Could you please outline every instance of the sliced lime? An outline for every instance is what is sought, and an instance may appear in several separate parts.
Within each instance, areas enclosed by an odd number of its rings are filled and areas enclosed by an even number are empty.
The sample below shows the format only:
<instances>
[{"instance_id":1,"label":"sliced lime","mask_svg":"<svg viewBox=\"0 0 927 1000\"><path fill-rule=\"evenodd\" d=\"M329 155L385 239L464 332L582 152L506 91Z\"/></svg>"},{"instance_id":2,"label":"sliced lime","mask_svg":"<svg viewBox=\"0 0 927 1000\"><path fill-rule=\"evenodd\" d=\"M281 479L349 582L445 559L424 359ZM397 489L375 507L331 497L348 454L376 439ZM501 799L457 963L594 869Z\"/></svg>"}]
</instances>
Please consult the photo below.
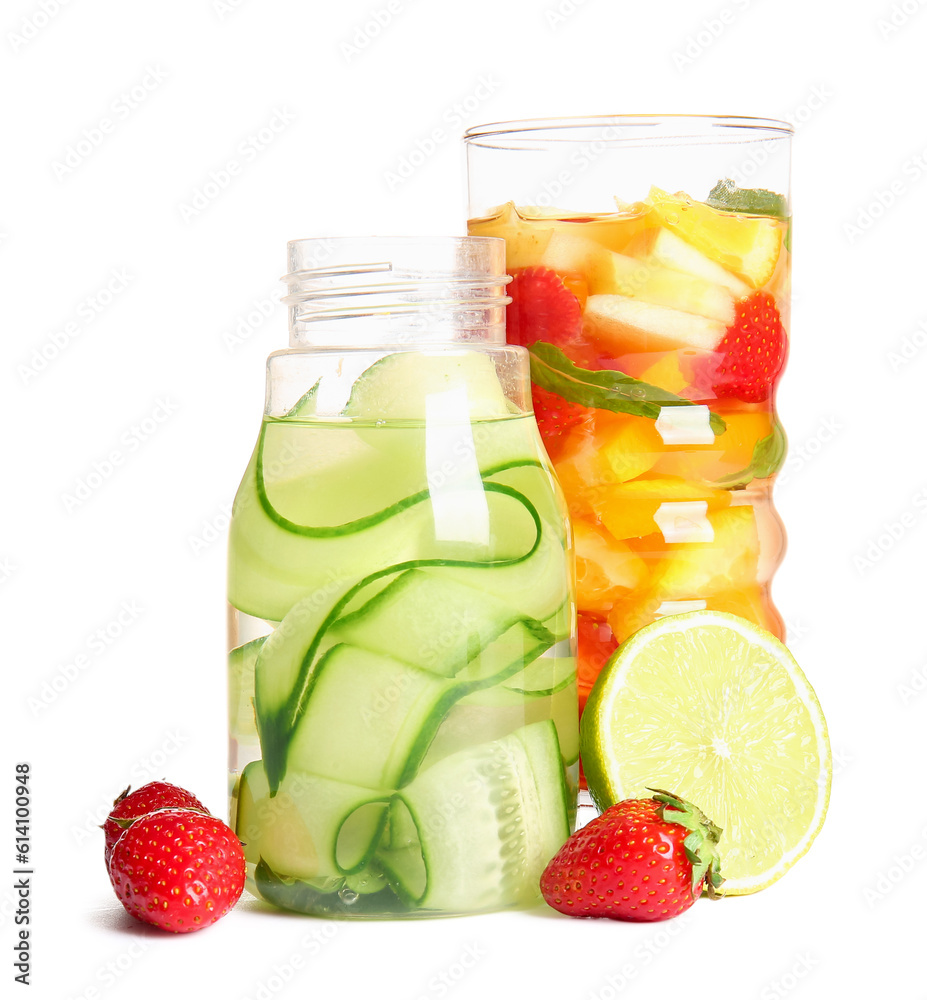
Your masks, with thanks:
<instances>
[{"instance_id":1,"label":"sliced lime","mask_svg":"<svg viewBox=\"0 0 927 1000\"><path fill-rule=\"evenodd\" d=\"M720 612L699 611L663 618L627 639L599 674L581 718L581 756L589 789L600 810L626 798L648 797L647 787L669 788L693 802L724 829L719 845L724 894L741 895L766 887L779 878L807 851L824 821L831 783L831 755L825 720L814 692L789 650L770 633L737 616Z\"/></svg>"}]
</instances>

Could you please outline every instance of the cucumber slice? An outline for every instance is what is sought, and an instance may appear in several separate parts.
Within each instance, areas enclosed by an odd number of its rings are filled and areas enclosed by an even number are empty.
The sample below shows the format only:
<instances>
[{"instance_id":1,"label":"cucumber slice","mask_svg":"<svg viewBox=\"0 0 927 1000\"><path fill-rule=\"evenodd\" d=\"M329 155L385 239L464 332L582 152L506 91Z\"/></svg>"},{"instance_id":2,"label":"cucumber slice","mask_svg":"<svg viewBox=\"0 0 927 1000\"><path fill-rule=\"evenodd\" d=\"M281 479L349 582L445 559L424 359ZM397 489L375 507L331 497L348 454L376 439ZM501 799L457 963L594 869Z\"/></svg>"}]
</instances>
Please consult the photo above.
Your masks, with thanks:
<instances>
[{"instance_id":1,"label":"cucumber slice","mask_svg":"<svg viewBox=\"0 0 927 1000\"><path fill-rule=\"evenodd\" d=\"M542 871L571 833L570 813L575 806L569 797L563 761L563 749L559 742L557 727L552 719L526 726L514 735L522 744L531 766L539 801L538 812L538 835L531 863L537 867L537 876L534 881L536 888Z\"/></svg>"},{"instance_id":2,"label":"cucumber slice","mask_svg":"<svg viewBox=\"0 0 927 1000\"><path fill-rule=\"evenodd\" d=\"M576 681L576 662L573 656L540 657L504 682L503 687L513 693L523 696L535 697L540 696L550 696Z\"/></svg>"},{"instance_id":3,"label":"cucumber slice","mask_svg":"<svg viewBox=\"0 0 927 1000\"><path fill-rule=\"evenodd\" d=\"M416 907L452 912L468 912L537 899L540 872L569 835L566 791L560 750L554 725L550 720L529 725L502 739L453 754L420 773L390 804L390 824L409 831L414 824L416 841L405 845L381 847L376 857L395 884L399 896Z\"/></svg>"},{"instance_id":4,"label":"cucumber slice","mask_svg":"<svg viewBox=\"0 0 927 1000\"><path fill-rule=\"evenodd\" d=\"M578 698L575 674L571 664L569 672L556 691L527 693L510 690L504 683L468 695L455 705L437 733L422 766L427 767L433 759L476 742L475 736L498 738L526 724L551 719L556 726L564 763L568 765L575 763L579 757Z\"/></svg>"},{"instance_id":5,"label":"cucumber slice","mask_svg":"<svg viewBox=\"0 0 927 1000\"><path fill-rule=\"evenodd\" d=\"M255 724L255 712L253 702L255 667L260 651L266 640L267 636L262 636L229 651L229 669L228 698L230 731L234 734L241 734L250 731Z\"/></svg>"},{"instance_id":6,"label":"cucumber slice","mask_svg":"<svg viewBox=\"0 0 927 1000\"><path fill-rule=\"evenodd\" d=\"M344 888L360 894L367 895L380 892L389 888L388 879L375 863L369 865L357 873L348 875L344 879Z\"/></svg>"},{"instance_id":7,"label":"cucumber slice","mask_svg":"<svg viewBox=\"0 0 927 1000\"><path fill-rule=\"evenodd\" d=\"M568 684L552 694L549 705L549 714L557 729L564 764L568 766L575 764L579 758L579 715L578 688L575 678L571 678Z\"/></svg>"},{"instance_id":8,"label":"cucumber slice","mask_svg":"<svg viewBox=\"0 0 927 1000\"><path fill-rule=\"evenodd\" d=\"M467 689L463 694L488 688L505 681L520 672L526 663L530 663L549 649L553 642L553 636L538 622L532 619L518 621L490 645L481 651L458 676L459 681L466 683Z\"/></svg>"},{"instance_id":9,"label":"cucumber slice","mask_svg":"<svg viewBox=\"0 0 927 1000\"><path fill-rule=\"evenodd\" d=\"M450 402L457 402L450 393L459 394L460 406L447 414L449 419L459 419L461 412L472 421L511 416L515 410L506 398L491 358L483 353L463 349L458 354L446 351L430 354L414 351L393 353L375 362L356 381L343 414L356 418L424 421L429 400L443 393Z\"/></svg>"},{"instance_id":10,"label":"cucumber slice","mask_svg":"<svg viewBox=\"0 0 927 1000\"><path fill-rule=\"evenodd\" d=\"M529 497L543 523L553 530L554 535L560 534L566 504L559 484L549 467L544 463L540 468L520 462L510 463L501 462L494 466L485 465L481 467L495 469L486 476L494 482L508 486Z\"/></svg>"},{"instance_id":11,"label":"cucumber slice","mask_svg":"<svg viewBox=\"0 0 927 1000\"><path fill-rule=\"evenodd\" d=\"M543 621L546 628L554 635L557 642L564 642L569 640L573 632L575 613L571 598L569 594L559 609Z\"/></svg>"},{"instance_id":12,"label":"cucumber slice","mask_svg":"<svg viewBox=\"0 0 927 1000\"><path fill-rule=\"evenodd\" d=\"M320 916L342 917L348 915L358 917L368 916L378 917L391 913L401 914L408 909L389 887L377 892L364 892L347 884L360 876L328 881L323 887L304 881L278 876L263 859L257 865L254 872L254 882L257 893L267 901L283 909Z\"/></svg>"},{"instance_id":13,"label":"cucumber slice","mask_svg":"<svg viewBox=\"0 0 927 1000\"><path fill-rule=\"evenodd\" d=\"M264 422L261 462L263 487L268 503L283 519L298 525L334 527L370 516L428 487L423 432L388 426L361 426L349 420L336 424L308 416L302 420L298 418L269 418Z\"/></svg>"},{"instance_id":14,"label":"cucumber slice","mask_svg":"<svg viewBox=\"0 0 927 1000\"><path fill-rule=\"evenodd\" d=\"M329 592L345 582L361 580L381 567L406 562L427 548L427 539L433 536L433 518L426 502L427 492L417 494L358 521L332 527L315 528L288 521L272 507L264 491L260 464L262 436L235 502L230 530L229 601L240 611L268 620L282 620L300 600Z\"/></svg>"},{"instance_id":15,"label":"cucumber slice","mask_svg":"<svg viewBox=\"0 0 927 1000\"><path fill-rule=\"evenodd\" d=\"M492 566L480 565L459 565L447 566L444 571L448 577L494 597L503 602L511 602L516 594L518 599L518 609L524 615L541 621L554 615L562 606L564 593L569 591L567 576L567 561L563 546L551 532L543 531L540 535L535 550L526 559L507 565Z\"/></svg>"},{"instance_id":16,"label":"cucumber slice","mask_svg":"<svg viewBox=\"0 0 927 1000\"><path fill-rule=\"evenodd\" d=\"M286 770L308 771L343 782L383 790L396 789L409 763L421 758L451 703L459 696L455 684L419 668L348 644L340 644L327 652L315 670L305 704L291 736L286 759Z\"/></svg>"},{"instance_id":17,"label":"cucumber slice","mask_svg":"<svg viewBox=\"0 0 927 1000\"><path fill-rule=\"evenodd\" d=\"M513 568L535 552L542 523L529 497L510 487L492 481L493 470L484 472L484 486L492 530L486 545L450 543L436 536L429 489L421 490L369 515L341 524L322 526L295 523L282 515L270 502L264 485L263 452L267 429L265 424L235 501L230 532L229 567L229 600L238 610L259 618L280 622L297 602L311 595L324 594L343 581L362 580L386 566L409 568L413 565L446 564L460 557L460 563L483 570L507 563ZM560 580L558 603L542 614L526 607L525 613L541 618L553 613L562 600L563 584ZM538 461L525 459L525 463L539 469Z\"/></svg>"},{"instance_id":18,"label":"cucumber slice","mask_svg":"<svg viewBox=\"0 0 927 1000\"><path fill-rule=\"evenodd\" d=\"M299 602L284 619L273 633L264 640L254 668L254 698L258 729L265 755L285 750L291 720L286 718L286 710L302 672L307 678L311 672L311 661L336 643L334 639L314 643L332 607L346 600L347 608L365 604L391 582L392 575L385 575L365 586L349 588L345 583L334 586L329 593L313 594Z\"/></svg>"},{"instance_id":19,"label":"cucumber slice","mask_svg":"<svg viewBox=\"0 0 927 1000\"><path fill-rule=\"evenodd\" d=\"M541 711L532 715L533 706L527 706L522 698L504 705L498 700L486 705L471 700L475 695L463 699L452 707L438 729L419 768L419 774L430 768L440 760L482 744L494 742L508 736L529 722L549 717L549 704L539 699L538 706ZM501 691L499 687L489 688L486 693ZM393 823L391 819L389 830L393 831Z\"/></svg>"},{"instance_id":20,"label":"cucumber slice","mask_svg":"<svg viewBox=\"0 0 927 1000\"><path fill-rule=\"evenodd\" d=\"M262 858L275 870L300 879L331 878L363 869L369 862L383 829L388 801L376 790L336 781L317 775L290 770L272 797L261 760L246 765L240 778L234 831L243 843L246 860L256 865Z\"/></svg>"},{"instance_id":21,"label":"cucumber slice","mask_svg":"<svg viewBox=\"0 0 927 1000\"><path fill-rule=\"evenodd\" d=\"M387 655L446 677L454 676L473 660L494 640L518 621L521 616L491 596L448 578L438 570L418 569L405 572L360 609L338 621L330 633L338 640L360 646L371 651Z\"/></svg>"},{"instance_id":22,"label":"cucumber slice","mask_svg":"<svg viewBox=\"0 0 927 1000\"><path fill-rule=\"evenodd\" d=\"M550 646L552 638L538 622L519 622L479 655L457 679L464 684L458 691L461 699L453 705L438 726L420 766L425 769L438 760L463 749L502 738L531 721L543 720L549 716L547 703L535 698L527 702L525 696L504 689L509 679L519 676L523 664L541 656Z\"/></svg>"},{"instance_id":23,"label":"cucumber slice","mask_svg":"<svg viewBox=\"0 0 927 1000\"><path fill-rule=\"evenodd\" d=\"M286 414L286 418L300 418L310 416L315 416L317 411L317 397L321 379L319 379L313 385L297 402Z\"/></svg>"},{"instance_id":24,"label":"cucumber slice","mask_svg":"<svg viewBox=\"0 0 927 1000\"><path fill-rule=\"evenodd\" d=\"M514 718L520 718L521 724L549 719L556 725L564 764L574 764L579 758L578 692L573 658L559 658L551 662L557 663L554 688L550 690L523 691L511 689L510 684L522 682L525 676L546 660L542 659L500 685L468 694L454 708L449 716L449 723L456 712L465 711L471 712L470 725L484 729L492 725L502 732L511 731L516 726L503 727ZM436 735L432 748L441 749L449 738L442 732L443 726ZM541 680L541 675L535 675L535 681L550 684L550 679Z\"/></svg>"},{"instance_id":25,"label":"cucumber slice","mask_svg":"<svg viewBox=\"0 0 927 1000\"><path fill-rule=\"evenodd\" d=\"M534 528L534 539L523 554L482 563L421 559L393 565L375 571L353 586L338 578L306 597L283 619L276 635L268 639L256 666L255 701L265 763L274 788L283 772L286 747L305 700L318 656L334 638L325 636L347 607L354 605L367 588L379 587L380 581L407 569L433 566L436 577L465 585L470 605L493 619L477 631L486 639L506 626L514 616L507 611L503 616L486 594L499 600L501 609L508 609L513 594L518 594L524 607L518 610L536 618L548 616L561 607L567 583L562 547L543 530L530 502L522 495L502 484L486 483L486 497L496 508L519 509ZM542 637L547 646L553 638L542 628L535 638ZM372 553L364 556L373 562ZM362 620L358 613L355 626Z\"/></svg>"}]
</instances>

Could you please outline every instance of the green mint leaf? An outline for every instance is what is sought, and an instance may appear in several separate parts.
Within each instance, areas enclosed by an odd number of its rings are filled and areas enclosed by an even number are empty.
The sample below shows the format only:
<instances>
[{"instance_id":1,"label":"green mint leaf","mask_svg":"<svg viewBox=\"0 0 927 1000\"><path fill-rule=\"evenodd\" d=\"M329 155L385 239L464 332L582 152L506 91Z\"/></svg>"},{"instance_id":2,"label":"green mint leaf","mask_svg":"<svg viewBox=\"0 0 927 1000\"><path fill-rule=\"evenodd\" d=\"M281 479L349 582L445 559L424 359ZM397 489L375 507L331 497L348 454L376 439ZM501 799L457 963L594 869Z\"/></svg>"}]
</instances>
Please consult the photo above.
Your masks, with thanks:
<instances>
[{"instance_id":1,"label":"green mint leaf","mask_svg":"<svg viewBox=\"0 0 927 1000\"><path fill-rule=\"evenodd\" d=\"M771 476L781 468L787 451L787 439L780 422L776 420L771 433L758 441L754 447L750 465L741 471L718 481L727 487L734 489L742 488L754 479L762 479Z\"/></svg>"},{"instance_id":2,"label":"green mint leaf","mask_svg":"<svg viewBox=\"0 0 927 1000\"><path fill-rule=\"evenodd\" d=\"M589 407L657 419L663 406L690 406L695 404L677 395L629 376L619 371L609 370L594 371L578 367L557 347L549 343L539 341L528 348L530 356L532 380L541 387L557 394L568 401ZM712 412L709 419L711 428L716 435L723 433L727 427L720 416Z\"/></svg>"},{"instance_id":3,"label":"green mint leaf","mask_svg":"<svg viewBox=\"0 0 927 1000\"><path fill-rule=\"evenodd\" d=\"M785 196L765 189L753 189L739 188L731 178L718 181L709 194L705 203L716 209L745 214L768 216L784 220L789 218L788 207Z\"/></svg>"}]
</instances>

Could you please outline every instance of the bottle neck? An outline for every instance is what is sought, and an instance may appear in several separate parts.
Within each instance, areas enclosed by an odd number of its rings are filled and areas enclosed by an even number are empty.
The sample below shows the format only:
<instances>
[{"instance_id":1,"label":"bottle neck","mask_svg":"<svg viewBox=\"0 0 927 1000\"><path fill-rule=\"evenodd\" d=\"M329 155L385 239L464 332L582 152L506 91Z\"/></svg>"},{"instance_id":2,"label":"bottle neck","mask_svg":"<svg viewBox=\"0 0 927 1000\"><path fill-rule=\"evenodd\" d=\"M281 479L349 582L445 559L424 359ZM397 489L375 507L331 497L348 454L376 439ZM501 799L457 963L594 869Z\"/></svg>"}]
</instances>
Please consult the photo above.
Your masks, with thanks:
<instances>
[{"instance_id":1,"label":"bottle neck","mask_svg":"<svg viewBox=\"0 0 927 1000\"><path fill-rule=\"evenodd\" d=\"M283 278L287 285L290 344L292 349L378 347L454 344L502 345L505 341L505 306L511 301L504 291L510 278L505 274L504 241L491 238L461 237L404 238L374 237L300 240L288 244L289 271Z\"/></svg>"}]
</instances>

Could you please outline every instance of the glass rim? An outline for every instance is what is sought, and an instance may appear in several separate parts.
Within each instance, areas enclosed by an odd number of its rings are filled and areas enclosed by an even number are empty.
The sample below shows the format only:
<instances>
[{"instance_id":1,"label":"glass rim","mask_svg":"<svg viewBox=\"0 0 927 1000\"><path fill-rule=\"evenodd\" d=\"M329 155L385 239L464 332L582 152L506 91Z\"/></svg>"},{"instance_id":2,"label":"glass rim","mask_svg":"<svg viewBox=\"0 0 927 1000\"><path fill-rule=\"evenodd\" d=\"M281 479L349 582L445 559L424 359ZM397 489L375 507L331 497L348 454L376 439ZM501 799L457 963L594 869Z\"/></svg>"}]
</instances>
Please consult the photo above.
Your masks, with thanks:
<instances>
[{"instance_id":1,"label":"glass rim","mask_svg":"<svg viewBox=\"0 0 927 1000\"><path fill-rule=\"evenodd\" d=\"M571 133L583 129L630 126L653 128L652 138L664 142L673 138L714 142L736 141L735 135L743 136L750 133L762 133L755 138L789 138L794 135L794 127L784 120L749 116L694 114L641 114L573 116L523 119L488 123L467 128L462 140L469 145L497 146L502 138L512 142L529 141L559 142L578 141ZM633 141L640 142L643 136L637 133L633 136L596 137L596 141L619 145Z\"/></svg>"}]
</instances>

